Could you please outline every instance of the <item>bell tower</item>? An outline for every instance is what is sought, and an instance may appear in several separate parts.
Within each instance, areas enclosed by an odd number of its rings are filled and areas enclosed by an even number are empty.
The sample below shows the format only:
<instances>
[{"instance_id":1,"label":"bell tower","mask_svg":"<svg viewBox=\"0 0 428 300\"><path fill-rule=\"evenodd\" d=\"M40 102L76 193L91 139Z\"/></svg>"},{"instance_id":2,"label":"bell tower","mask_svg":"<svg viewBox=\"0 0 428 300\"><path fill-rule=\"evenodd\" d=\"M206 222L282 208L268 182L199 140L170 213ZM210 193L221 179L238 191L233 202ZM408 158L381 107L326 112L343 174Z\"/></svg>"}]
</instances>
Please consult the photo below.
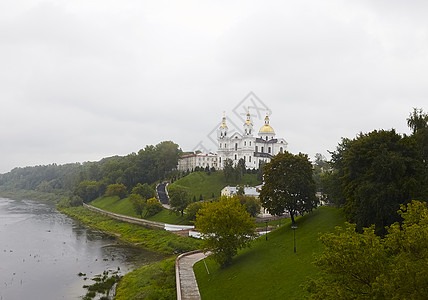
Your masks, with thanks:
<instances>
[{"instance_id":1,"label":"bell tower","mask_svg":"<svg viewBox=\"0 0 428 300\"><path fill-rule=\"evenodd\" d=\"M252 136L253 134L253 124L251 120L251 116L248 110L247 117L247 118L243 126L244 126L244 136Z\"/></svg>"}]
</instances>

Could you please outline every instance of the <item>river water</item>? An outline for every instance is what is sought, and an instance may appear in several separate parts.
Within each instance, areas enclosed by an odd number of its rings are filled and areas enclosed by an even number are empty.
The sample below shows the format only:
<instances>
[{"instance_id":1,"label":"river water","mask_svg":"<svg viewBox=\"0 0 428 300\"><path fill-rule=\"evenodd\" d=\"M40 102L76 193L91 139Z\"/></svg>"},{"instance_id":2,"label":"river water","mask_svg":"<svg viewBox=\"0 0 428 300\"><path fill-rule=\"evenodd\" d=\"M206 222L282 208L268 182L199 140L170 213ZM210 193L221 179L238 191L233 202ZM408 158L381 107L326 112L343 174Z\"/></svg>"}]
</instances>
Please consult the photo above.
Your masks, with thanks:
<instances>
[{"instance_id":1,"label":"river water","mask_svg":"<svg viewBox=\"0 0 428 300\"><path fill-rule=\"evenodd\" d=\"M53 206L28 200L13 200L0 198L0 300L39 299L53 300L60 299L79 299L87 292L82 286L95 283L90 279L106 270L118 270L122 276L137 267L161 260L165 257L161 254L120 244L116 239L100 232L87 227L56 211ZM87 276L77 276L82 272Z\"/></svg>"}]
</instances>

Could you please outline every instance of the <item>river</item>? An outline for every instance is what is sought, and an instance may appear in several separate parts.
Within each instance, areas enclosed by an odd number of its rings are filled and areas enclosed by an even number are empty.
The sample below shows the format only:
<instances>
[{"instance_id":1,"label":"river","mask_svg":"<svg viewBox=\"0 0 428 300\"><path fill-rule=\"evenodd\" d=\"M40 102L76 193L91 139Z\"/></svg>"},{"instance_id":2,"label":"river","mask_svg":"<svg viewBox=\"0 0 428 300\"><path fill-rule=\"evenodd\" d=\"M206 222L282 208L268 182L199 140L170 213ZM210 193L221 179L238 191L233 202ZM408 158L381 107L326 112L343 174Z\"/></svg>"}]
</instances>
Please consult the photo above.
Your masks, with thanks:
<instances>
[{"instance_id":1,"label":"river","mask_svg":"<svg viewBox=\"0 0 428 300\"><path fill-rule=\"evenodd\" d=\"M91 278L108 270L119 270L121 276L137 267L164 259L162 254L124 245L112 237L90 228L58 212L53 206L29 200L15 200L0 198L0 300L39 299L53 300L60 299L78 299L85 295L86 291L82 286L94 283ZM82 272L87 276L77 276Z\"/></svg>"}]
</instances>

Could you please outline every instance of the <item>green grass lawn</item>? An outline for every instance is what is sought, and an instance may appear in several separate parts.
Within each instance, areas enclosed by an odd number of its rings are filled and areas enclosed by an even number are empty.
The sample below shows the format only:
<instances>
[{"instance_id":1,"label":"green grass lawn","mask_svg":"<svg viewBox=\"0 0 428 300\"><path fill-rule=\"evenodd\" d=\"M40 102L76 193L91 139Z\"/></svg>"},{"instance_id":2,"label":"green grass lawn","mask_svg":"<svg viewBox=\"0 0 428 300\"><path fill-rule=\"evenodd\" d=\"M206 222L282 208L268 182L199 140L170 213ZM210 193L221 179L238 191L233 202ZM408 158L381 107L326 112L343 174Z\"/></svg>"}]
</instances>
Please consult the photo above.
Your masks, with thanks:
<instances>
[{"instance_id":1,"label":"green grass lawn","mask_svg":"<svg viewBox=\"0 0 428 300\"><path fill-rule=\"evenodd\" d=\"M208 175L204 172L194 172L180 179L169 185L169 186L178 185L186 187L190 189L191 200L194 196L198 201L201 194L203 196L203 200L207 200L212 199L213 192L216 199L220 198L220 193L223 188L228 185L225 180L224 176L223 171L218 171ZM242 184L250 186L255 186L261 184L257 179L257 174L244 174L243 178L240 180L239 184ZM233 186L237 184L235 184L229 184Z\"/></svg>"},{"instance_id":2,"label":"green grass lawn","mask_svg":"<svg viewBox=\"0 0 428 300\"><path fill-rule=\"evenodd\" d=\"M293 250L293 231L290 227L290 219L282 220L283 226L269 233L267 242L264 236L257 239L252 243L252 247L243 250L234 258L231 266L221 269L215 262L208 258L206 261L210 274L208 275L203 261L198 262L194 267L202 299L304 299L309 295L301 286L308 276L316 276L317 270L312 263L314 254L322 252L322 246L318 239L319 233L331 231L338 225L343 225L345 220L342 214L338 209L329 207L321 207L315 211L297 219L296 242L297 254Z\"/></svg>"},{"instance_id":3,"label":"green grass lawn","mask_svg":"<svg viewBox=\"0 0 428 300\"><path fill-rule=\"evenodd\" d=\"M119 196L113 196L111 197L101 197L93 200L90 204L98 208L112 212L129 216L140 218L140 216L136 214L134 210L131 202L129 198L119 199ZM168 210L163 208L162 211L155 215L150 217L144 217L145 212L143 212L143 218L149 220L161 222L171 224L188 225L192 225L186 218L176 214Z\"/></svg>"}]
</instances>

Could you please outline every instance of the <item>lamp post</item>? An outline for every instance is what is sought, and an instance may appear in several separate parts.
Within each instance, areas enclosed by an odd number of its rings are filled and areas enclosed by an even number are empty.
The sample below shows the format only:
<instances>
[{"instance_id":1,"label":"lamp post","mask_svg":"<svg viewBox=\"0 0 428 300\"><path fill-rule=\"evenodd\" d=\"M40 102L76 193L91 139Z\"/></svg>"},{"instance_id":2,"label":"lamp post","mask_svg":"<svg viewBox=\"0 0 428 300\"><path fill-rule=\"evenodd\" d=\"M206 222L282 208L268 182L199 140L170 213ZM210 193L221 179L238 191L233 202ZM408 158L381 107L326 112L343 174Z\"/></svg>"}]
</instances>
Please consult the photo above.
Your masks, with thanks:
<instances>
[{"instance_id":1,"label":"lamp post","mask_svg":"<svg viewBox=\"0 0 428 300\"><path fill-rule=\"evenodd\" d=\"M268 231L268 221L264 221L266 222L266 232L265 234L266 238L266 242L268 239L267 235Z\"/></svg>"},{"instance_id":2,"label":"lamp post","mask_svg":"<svg viewBox=\"0 0 428 300\"><path fill-rule=\"evenodd\" d=\"M296 224L294 222L291 226L292 230L293 228L294 236L294 253L296 253L296 243L295 234L295 230L298 228Z\"/></svg>"}]
</instances>

